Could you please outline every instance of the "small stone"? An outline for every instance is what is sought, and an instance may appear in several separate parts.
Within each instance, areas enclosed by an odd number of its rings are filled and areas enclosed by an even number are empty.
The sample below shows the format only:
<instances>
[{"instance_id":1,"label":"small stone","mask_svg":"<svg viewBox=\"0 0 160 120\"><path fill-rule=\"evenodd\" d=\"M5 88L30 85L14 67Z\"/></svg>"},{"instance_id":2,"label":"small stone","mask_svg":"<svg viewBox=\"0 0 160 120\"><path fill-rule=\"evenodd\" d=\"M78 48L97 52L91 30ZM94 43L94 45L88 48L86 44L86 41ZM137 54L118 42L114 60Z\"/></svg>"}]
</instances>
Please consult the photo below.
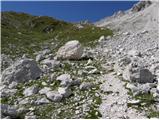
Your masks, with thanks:
<instances>
[{"instance_id":1,"label":"small stone","mask_svg":"<svg viewBox=\"0 0 160 120\"><path fill-rule=\"evenodd\" d=\"M30 116L31 115L27 115L26 114L25 119L36 119L37 116L36 115Z\"/></svg>"},{"instance_id":2,"label":"small stone","mask_svg":"<svg viewBox=\"0 0 160 120\"><path fill-rule=\"evenodd\" d=\"M60 66L60 62L56 60L45 59L41 62L44 66L45 64L48 68L52 68L52 69L56 68Z\"/></svg>"},{"instance_id":3,"label":"small stone","mask_svg":"<svg viewBox=\"0 0 160 120\"><path fill-rule=\"evenodd\" d=\"M78 79L74 80L73 80L71 85L74 85L72 86L76 85L80 85L81 83L82 82Z\"/></svg>"},{"instance_id":4,"label":"small stone","mask_svg":"<svg viewBox=\"0 0 160 120\"><path fill-rule=\"evenodd\" d=\"M23 98L25 99L20 99L18 104L20 105L24 105L30 103L30 102L29 98Z\"/></svg>"},{"instance_id":5,"label":"small stone","mask_svg":"<svg viewBox=\"0 0 160 120\"><path fill-rule=\"evenodd\" d=\"M44 86L45 86L49 85L45 82L42 82L43 87Z\"/></svg>"},{"instance_id":6,"label":"small stone","mask_svg":"<svg viewBox=\"0 0 160 120\"><path fill-rule=\"evenodd\" d=\"M90 89L94 87L94 84L92 83L87 82L83 82L80 86L81 91L82 90L86 90Z\"/></svg>"},{"instance_id":7,"label":"small stone","mask_svg":"<svg viewBox=\"0 0 160 120\"><path fill-rule=\"evenodd\" d=\"M95 74L100 72L98 71L97 68L94 69L88 72L88 74Z\"/></svg>"},{"instance_id":8,"label":"small stone","mask_svg":"<svg viewBox=\"0 0 160 120\"><path fill-rule=\"evenodd\" d=\"M140 102L140 100L132 100L127 102L130 104L139 104Z\"/></svg>"},{"instance_id":9,"label":"small stone","mask_svg":"<svg viewBox=\"0 0 160 120\"><path fill-rule=\"evenodd\" d=\"M45 87L38 92L41 94L45 94L50 91L51 91L51 88L47 87Z\"/></svg>"},{"instance_id":10,"label":"small stone","mask_svg":"<svg viewBox=\"0 0 160 120\"><path fill-rule=\"evenodd\" d=\"M69 80L70 80L71 76L68 74L63 74L59 76L58 76L56 80L64 81Z\"/></svg>"},{"instance_id":11,"label":"small stone","mask_svg":"<svg viewBox=\"0 0 160 120\"><path fill-rule=\"evenodd\" d=\"M61 81L61 84L59 85L66 87L66 86L70 86L72 82L71 76L68 74L63 74L59 76L55 79Z\"/></svg>"},{"instance_id":12,"label":"small stone","mask_svg":"<svg viewBox=\"0 0 160 120\"><path fill-rule=\"evenodd\" d=\"M96 67L92 66L86 66L85 69L84 73L85 72L89 74L94 74L99 73L98 69Z\"/></svg>"},{"instance_id":13,"label":"small stone","mask_svg":"<svg viewBox=\"0 0 160 120\"><path fill-rule=\"evenodd\" d=\"M145 30L141 31L141 35L142 34L148 33L148 30Z\"/></svg>"},{"instance_id":14,"label":"small stone","mask_svg":"<svg viewBox=\"0 0 160 120\"><path fill-rule=\"evenodd\" d=\"M13 81L11 84L9 84L8 88L12 89L15 88L17 88L15 87L19 84L18 83Z\"/></svg>"},{"instance_id":15,"label":"small stone","mask_svg":"<svg viewBox=\"0 0 160 120\"><path fill-rule=\"evenodd\" d=\"M50 101L46 98L39 98L34 102L39 105L44 104L48 104Z\"/></svg>"},{"instance_id":16,"label":"small stone","mask_svg":"<svg viewBox=\"0 0 160 120\"><path fill-rule=\"evenodd\" d=\"M98 41L99 42L101 42L105 40L105 36L101 36Z\"/></svg>"},{"instance_id":17,"label":"small stone","mask_svg":"<svg viewBox=\"0 0 160 120\"><path fill-rule=\"evenodd\" d=\"M44 56L42 54L38 54L36 57L36 61L39 62L44 59Z\"/></svg>"},{"instance_id":18,"label":"small stone","mask_svg":"<svg viewBox=\"0 0 160 120\"><path fill-rule=\"evenodd\" d=\"M29 109L30 111L34 111L36 109L34 107L30 107Z\"/></svg>"},{"instance_id":19,"label":"small stone","mask_svg":"<svg viewBox=\"0 0 160 120\"><path fill-rule=\"evenodd\" d=\"M128 52L128 56L133 57L137 56L140 57L141 55L142 54L138 51L133 49L134 50L131 50Z\"/></svg>"},{"instance_id":20,"label":"small stone","mask_svg":"<svg viewBox=\"0 0 160 120\"><path fill-rule=\"evenodd\" d=\"M76 109L75 114L79 114L80 112L81 111L77 110Z\"/></svg>"},{"instance_id":21,"label":"small stone","mask_svg":"<svg viewBox=\"0 0 160 120\"><path fill-rule=\"evenodd\" d=\"M53 101L54 102L60 102L63 96L57 92L55 91L50 91L46 93L47 98Z\"/></svg>"},{"instance_id":22,"label":"small stone","mask_svg":"<svg viewBox=\"0 0 160 120\"><path fill-rule=\"evenodd\" d=\"M158 93L154 93L153 96L154 98L158 98L159 96L159 94ZM157 99L157 101L158 101L158 100Z\"/></svg>"},{"instance_id":23,"label":"small stone","mask_svg":"<svg viewBox=\"0 0 160 120\"><path fill-rule=\"evenodd\" d=\"M59 93L65 97L69 97L72 93L70 89L66 87L65 88L61 87L59 87L58 90Z\"/></svg>"},{"instance_id":24,"label":"small stone","mask_svg":"<svg viewBox=\"0 0 160 120\"><path fill-rule=\"evenodd\" d=\"M156 97L158 93L158 89L156 88L152 88L150 91L150 93L154 95L154 97Z\"/></svg>"},{"instance_id":25,"label":"small stone","mask_svg":"<svg viewBox=\"0 0 160 120\"><path fill-rule=\"evenodd\" d=\"M129 82L126 86L126 88L130 89L133 93L137 92L138 90L138 88L134 85L130 83Z\"/></svg>"},{"instance_id":26,"label":"small stone","mask_svg":"<svg viewBox=\"0 0 160 120\"><path fill-rule=\"evenodd\" d=\"M43 56L44 55L51 53L51 50L49 49L44 49L42 52Z\"/></svg>"},{"instance_id":27,"label":"small stone","mask_svg":"<svg viewBox=\"0 0 160 120\"><path fill-rule=\"evenodd\" d=\"M111 39L111 36L107 36L106 39L109 40Z\"/></svg>"},{"instance_id":28,"label":"small stone","mask_svg":"<svg viewBox=\"0 0 160 120\"><path fill-rule=\"evenodd\" d=\"M50 77L52 82L53 79L54 80L56 75L54 73L53 74L52 73Z\"/></svg>"},{"instance_id":29,"label":"small stone","mask_svg":"<svg viewBox=\"0 0 160 120\"><path fill-rule=\"evenodd\" d=\"M124 32L123 35L130 35L130 32Z\"/></svg>"},{"instance_id":30,"label":"small stone","mask_svg":"<svg viewBox=\"0 0 160 120\"><path fill-rule=\"evenodd\" d=\"M21 114L29 112L29 110L28 109L24 107L21 107L17 109L18 114Z\"/></svg>"},{"instance_id":31,"label":"small stone","mask_svg":"<svg viewBox=\"0 0 160 120\"><path fill-rule=\"evenodd\" d=\"M32 86L24 90L23 94L26 96L30 96L34 94L38 93L38 88L36 86Z\"/></svg>"},{"instance_id":32,"label":"small stone","mask_svg":"<svg viewBox=\"0 0 160 120\"><path fill-rule=\"evenodd\" d=\"M89 59L86 65L87 66L91 64L92 64L92 60L90 59Z\"/></svg>"}]
</instances>

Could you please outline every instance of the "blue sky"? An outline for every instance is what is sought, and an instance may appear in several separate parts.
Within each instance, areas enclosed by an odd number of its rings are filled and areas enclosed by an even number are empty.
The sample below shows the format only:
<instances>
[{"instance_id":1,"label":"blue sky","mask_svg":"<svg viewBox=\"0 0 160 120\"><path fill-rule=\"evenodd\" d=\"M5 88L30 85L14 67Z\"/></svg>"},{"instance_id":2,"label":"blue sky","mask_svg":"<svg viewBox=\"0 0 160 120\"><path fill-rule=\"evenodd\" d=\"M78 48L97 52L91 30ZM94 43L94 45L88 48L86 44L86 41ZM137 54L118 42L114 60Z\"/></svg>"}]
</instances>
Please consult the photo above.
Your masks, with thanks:
<instances>
[{"instance_id":1,"label":"blue sky","mask_svg":"<svg viewBox=\"0 0 160 120\"><path fill-rule=\"evenodd\" d=\"M113 14L115 12L119 10L126 10L132 7L137 1L69 1L58 2L54 1L44 1L46 2L40 1L36 1L38 2L33 1L28 2L24 1L18 2L10 2L12 1L5 2L3 1L1 5L1 10L4 11L12 11L23 12L28 13L33 15L50 16L59 19L71 22L77 22L82 20L86 20L86 19L92 22L98 21L99 20L107 16L109 16Z\"/></svg>"}]
</instances>

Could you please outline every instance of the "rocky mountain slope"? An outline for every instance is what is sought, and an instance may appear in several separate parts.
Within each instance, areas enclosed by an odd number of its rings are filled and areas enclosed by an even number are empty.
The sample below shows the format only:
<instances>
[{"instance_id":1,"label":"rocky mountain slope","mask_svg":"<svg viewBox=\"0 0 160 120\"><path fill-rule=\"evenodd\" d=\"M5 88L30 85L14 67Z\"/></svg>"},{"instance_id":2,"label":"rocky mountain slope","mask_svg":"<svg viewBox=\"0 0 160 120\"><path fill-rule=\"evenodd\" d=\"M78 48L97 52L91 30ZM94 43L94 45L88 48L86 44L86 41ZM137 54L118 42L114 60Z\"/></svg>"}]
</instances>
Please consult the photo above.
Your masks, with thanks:
<instances>
[{"instance_id":1,"label":"rocky mountain slope","mask_svg":"<svg viewBox=\"0 0 160 120\"><path fill-rule=\"evenodd\" d=\"M1 93L1 118L21 118L32 119L39 118L43 119L47 118L56 119L60 118L62 119L67 118L78 119L82 118L87 119L89 118L94 119L102 118L109 119L117 118L122 119L159 118L159 93L158 86L159 60L158 56L159 51L158 40L158 13L151 13L158 10L158 3L154 2L146 2L140 1L129 10L124 12L119 12L108 18L97 22L95 26L91 24L75 24L58 21L47 17L37 17L25 14L7 13L2 14L2 68L2 82L0 87ZM15 50L15 53L11 52Z\"/></svg>"},{"instance_id":2,"label":"rocky mountain slope","mask_svg":"<svg viewBox=\"0 0 160 120\"><path fill-rule=\"evenodd\" d=\"M158 29L157 25L159 21L158 15L158 9L159 5L158 2L154 2L142 1L141 4L137 4L130 9L131 10L124 11L120 11L116 13L112 16L101 20L95 23L96 26L103 27L107 26L108 28L109 26L113 29L119 29L124 32L126 31L131 32L139 32L147 29L148 30L152 30L158 31Z\"/></svg>"},{"instance_id":3,"label":"rocky mountain slope","mask_svg":"<svg viewBox=\"0 0 160 120\"><path fill-rule=\"evenodd\" d=\"M99 109L101 111L103 118L145 118L151 115L152 117L158 114L158 93L158 89L156 89L157 93L157 103L153 104L151 103L156 100L154 98L155 93L152 93L154 88L150 88L153 83L157 86L159 69L158 65L159 61L159 49L158 40L159 36L158 27L159 22L158 19L158 2L140 1L129 10L124 12L121 11L106 19L104 19L96 23L96 26L103 27L107 26L113 30L116 31L114 37L108 39L107 37L103 39L100 43L99 48L102 51L107 51L107 56L106 53L102 54L107 60L106 69L112 67L114 68L114 72L105 75L100 79L104 79L105 82L101 85L102 89L107 92L112 90L111 94L103 95L103 99ZM139 77L142 77L141 71L139 75L135 72L139 69L139 70L146 69L146 74L145 75L144 81L137 81ZM149 71L154 75L154 78L150 78ZM116 71L117 75L114 75ZM149 80L155 80L155 82ZM130 109L134 107L136 109ZM156 105L157 107L152 107Z\"/></svg>"}]
</instances>

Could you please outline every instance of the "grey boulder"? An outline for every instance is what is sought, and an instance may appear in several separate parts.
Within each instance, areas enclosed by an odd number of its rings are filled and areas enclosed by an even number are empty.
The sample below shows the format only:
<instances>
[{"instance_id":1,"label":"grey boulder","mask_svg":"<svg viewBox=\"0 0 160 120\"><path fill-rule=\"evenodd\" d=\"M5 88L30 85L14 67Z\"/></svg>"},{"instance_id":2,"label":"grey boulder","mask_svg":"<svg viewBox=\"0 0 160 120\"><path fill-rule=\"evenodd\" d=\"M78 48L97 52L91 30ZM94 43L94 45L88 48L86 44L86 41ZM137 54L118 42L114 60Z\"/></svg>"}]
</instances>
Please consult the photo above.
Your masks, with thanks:
<instances>
[{"instance_id":1,"label":"grey boulder","mask_svg":"<svg viewBox=\"0 0 160 120\"><path fill-rule=\"evenodd\" d=\"M123 72L123 79L128 80L132 82L145 83L153 83L154 82L154 78L152 74L148 69L135 65L130 64L130 65L127 66Z\"/></svg>"},{"instance_id":2,"label":"grey boulder","mask_svg":"<svg viewBox=\"0 0 160 120\"><path fill-rule=\"evenodd\" d=\"M0 106L1 110L1 114L4 116L10 116L12 118L16 118L18 114L17 110L15 110L17 109L13 107L6 104L1 104Z\"/></svg>"},{"instance_id":3,"label":"grey boulder","mask_svg":"<svg viewBox=\"0 0 160 120\"><path fill-rule=\"evenodd\" d=\"M2 76L2 82L5 83L9 83L13 82L13 81L18 83L23 82L28 82L30 80L34 80L39 78L41 74L42 71L41 70L37 65L35 61L33 59L29 59L25 58L26 59L23 59L14 63L14 64L3 71Z\"/></svg>"}]
</instances>

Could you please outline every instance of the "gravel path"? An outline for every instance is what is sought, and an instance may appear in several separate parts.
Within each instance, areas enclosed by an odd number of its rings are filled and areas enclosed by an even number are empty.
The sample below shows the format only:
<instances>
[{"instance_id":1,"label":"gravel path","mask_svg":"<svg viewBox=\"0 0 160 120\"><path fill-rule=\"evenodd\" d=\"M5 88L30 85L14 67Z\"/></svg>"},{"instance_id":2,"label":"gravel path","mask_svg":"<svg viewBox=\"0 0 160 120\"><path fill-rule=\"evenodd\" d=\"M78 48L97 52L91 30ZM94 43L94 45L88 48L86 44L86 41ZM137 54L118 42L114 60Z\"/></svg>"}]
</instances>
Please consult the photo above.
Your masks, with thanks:
<instances>
[{"instance_id":1,"label":"gravel path","mask_svg":"<svg viewBox=\"0 0 160 120\"><path fill-rule=\"evenodd\" d=\"M142 118L147 118L143 115L146 113L139 113L136 109L130 108L127 107L127 102L128 102L130 97L127 93L128 90L124 88L125 83L114 75L116 73L112 72L110 73L105 75L100 77L100 79L104 81L102 85L100 87L103 92L103 94L101 94L102 98L102 103L99 108L100 113L101 111L102 117L102 118L106 118L110 119L110 118L114 119L121 118L125 119Z\"/></svg>"}]
</instances>

